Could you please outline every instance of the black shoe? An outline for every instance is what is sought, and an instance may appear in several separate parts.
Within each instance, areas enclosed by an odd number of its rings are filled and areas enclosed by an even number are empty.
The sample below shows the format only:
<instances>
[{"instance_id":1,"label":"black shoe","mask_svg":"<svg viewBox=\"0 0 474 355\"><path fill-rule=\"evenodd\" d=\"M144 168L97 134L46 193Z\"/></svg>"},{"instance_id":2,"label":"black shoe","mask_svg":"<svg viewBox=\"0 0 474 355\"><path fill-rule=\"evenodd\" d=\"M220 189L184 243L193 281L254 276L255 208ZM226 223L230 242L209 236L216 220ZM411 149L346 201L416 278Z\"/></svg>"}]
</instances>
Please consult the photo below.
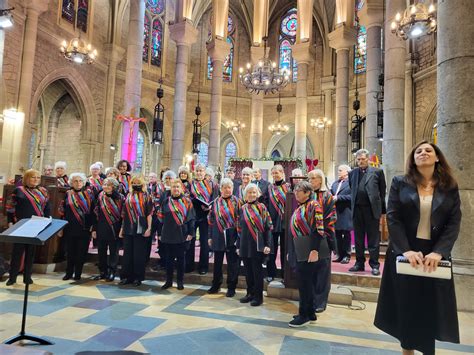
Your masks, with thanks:
<instances>
[{"instance_id":1,"label":"black shoe","mask_svg":"<svg viewBox=\"0 0 474 355\"><path fill-rule=\"evenodd\" d=\"M308 318L310 322L315 322L317 321L317 317L315 313L312 313ZM298 317L299 317L298 313L297 315L294 315L293 318L294 319Z\"/></svg>"},{"instance_id":2,"label":"black shoe","mask_svg":"<svg viewBox=\"0 0 474 355\"><path fill-rule=\"evenodd\" d=\"M199 273L199 275L206 275L208 271L204 270L200 270Z\"/></svg>"},{"instance_id":3,"label":"black shoe","mask_svg":"<svg viewBox=\"0 0 474 355\"><path fill-rule=\"evenodd\" d=\"M293 320L288 323L289 327L296 328L302 327L309 323L310 319L307 317L303 317L305 316L297 315Z\"/></svg>"},{"instance_id":4,"label":"black shoe","mask_svg":"<svg viewBox=\"0 0 474 355\"><path fill-rule=\"evenodd\" d=\"M321 308L316 308L315 312L318 313L322 313L327 309L324 307L319 307Z\"/></svg>"},{"instance_id":5,"label":"black shoe","mask_svg":"<svg viewBox=\"0 0 474 355\"><path fill-rule=\"evenodd\" d=\"M344 257L340 262L342 264L348 264L350 261L350 257L346 257L348 256Z\"/></svg>"},{"instance_id":6,"label":"black shoe","mask_svg":"<svg viewBox=\"0 0 474 355\"><path fill-rule=\"evenodd\" d=\"M252 301L253 299L253 297L251 295L247 294L247 295L243 297L238 301L241 303L248 303Z\"/></svg>"},{"instance_id":7,"label":"black shoe","mask_svg":"<svg viewBox=\"0 0 474 355\"><path fill-rule=\"evenodd\" d=\"M356 272L365 271L365 267L362 265L355 263L357 264L353 264L355 265L349 269L349 272Z\"/></svg>"},{"instance_id":8,"label":"black shoe","mask_svg":"<svg viewBox=\"0 0 474 355\"><path fill-rule=\"evenodd\" d=\"M67 274L61 279L65 281L66 281L71 279L72 277L72 275Z\"/></svg>"},{"instance_id":9,"label":"black shoe","mask_svg":"<svg viewBox=\"0 0 474 355\"><path fill-rule=\"evenodd\" d=\"M275 278L268 276L270 277L266 277L265 280L269 283L273 281L274 279Z\"/></svg>"},{"instance_id":10,"label":"black shoe","mask_svg":"<svg viewBox=\"0 0 474 355\"><path fill-rule=\"evenodd\" d=\"M177 286L178 291L179 290L183 290L184 288L184 287L183 283L178 283Z\"/></svg>"},{"instance_id":11,"label":"black shoe","mask_svg":"<svg viewBox=\"0 0 474 355\"><path fill-rule=\"evenodd\" d=\"M30 285L33 284L33 281L30 277L28 280L24 280L23 283L26 284Z\"/></svg>"},{"instance_id":12,"label":"black shoe","mask_svg":"<svg viewBox=\"0 0 474 355\"><path fill-rule=\"evenodd\" d=\"M259 306L263 303L263 300L261 299L253 299L250 303L250 305L254 307Z\"/></svg>"},{"instance_id":13,"label":"black shoe","mask_svg":"<svg viewBox=\"0 0 474 355\"><path fill-rule=\"evenodd\" d=\"M168 289L168 288L172 287L172 282L166 282L166 283L162 285L161 289L164 290Z\"/></svg>"},{"instance_id":14,"label":"black shoe","mask_svg":"<svg viewBox=\"0 0 474 355\"><path fill-rule=\"evenodd\" d=\"M10 279L8 279L6 283L6 286L10 286L15 284L16 282L16 280Z\"/></svg>"},{"instance_id":15,"label":"black shoe","mask_svg":"<svg viewBox=\"0 0 474 355\"><path fill-rule=\"evenodd\" d=\"M332 260L332 262L339 263L344 259L339 257L337 258Z\"/></svg>"},{"instance_id":16,"label":"black shoe","mask_svg":"<svg viewBox=\"0 0 474 355\"><path fill-rule=\"evenodd\" d=\"M100 275L97 275L94 277L93 278L94 281L98 281L104 279L108 278L107 277L105 273L101 273Z\"/></svg>"},{"instance_id":17,"label":"black shoe","mask_svg":"<svg viewBox=\"0 0 474 355\"><path fill-rule=\"evenodd\" d=\"M228 289L226 293L226 297L234 297L236 292L235 291L234 289Z\"/></svg>"},{"instance_id":18,"label":"black shoe","mask_svg":"<svg viewBox=\"0 0 474 355\"><path fill-rule=\"evenodd\" d=\"M208 289L207 293L210 294L216 294L220 291L220 287L218 286L214 286L214 285L209 289Z\"/></svg>"},{"instance_id":19,"label":"black shoe","mask_svg":"<svg viewBox=\"0 0 474 355\"><path fill-rule=\"evenodd\" d=\"M80 275L76 275L75 277L74 275L74 280L76 281L80 281L81 280L81 276Z\"/></svg>"},{"instance_id":20,"label":"black shoe","mask_svg":"<svg viewBox=\"0 0 474 355\"><path fill-rule=\"evenodd\" d=\"M115 273L111 273L107 276L106 280L107 282L111 282L115 280Z\"/></svg>"},{"instance_id":21,"label":"black shoe","mask_svg":"<svg viewBox=\"0 0 474 355\"><path fill-rule=\"evenodd\" d=\"M133 282L133 286L138 287L142 284L142 282L138 280L137 280Z\"/></svg>"},{"instance_id":22,"label":"black shoe","mask_svg":"<svg viewBox=\"0 0 474 355\"><path fill-rule=\"evenodd\" d=\"M380 272L379 268L372 268L372 272L371 270L372 275L377 276L381 275L380 274Z\"/></svg>"},{"instance_id":23,"label":"black shoe","mask_svg":"<svg viewBox=\"0 0 474 355\"><path fill-rule=\"evenodd\" d=\"M119 285L125 285L133 283L133 281L126 279L122 279L119 283Z\"/></svg>"}]
</instances>

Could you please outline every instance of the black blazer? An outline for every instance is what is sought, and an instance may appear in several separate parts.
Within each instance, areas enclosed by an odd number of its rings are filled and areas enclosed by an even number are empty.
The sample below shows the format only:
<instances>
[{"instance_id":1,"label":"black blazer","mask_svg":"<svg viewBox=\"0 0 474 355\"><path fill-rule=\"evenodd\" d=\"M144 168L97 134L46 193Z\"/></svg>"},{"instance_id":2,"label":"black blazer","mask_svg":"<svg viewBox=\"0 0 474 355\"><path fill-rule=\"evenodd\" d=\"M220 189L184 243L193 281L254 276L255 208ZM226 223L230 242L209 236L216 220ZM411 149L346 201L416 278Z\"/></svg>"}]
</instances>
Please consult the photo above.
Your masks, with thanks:
<instances>
[{"instance_id":1,"label":"black blazer","mask_svg":"<svg viewBox=\"0 0 474 355\"><path fill-rule=\"evenodd\" d=\"M352 197L351 190L348 179L345 179L342 183L337 196L336 204L337 220L335 226L335 230L352 230L353 228L352 216L351 207L351 203ZM339 179L332 184L331 191L332 195L335 196L339 183Z\"/></svg>"},{"instance_id":2,"label":"black blazer","mask_svg":"<svg viewBox=\"0 0 474 355\"><path fill-rule=\"evenodd\" d=\"M419 197L417 188L409 183L404 176L397 176L393 178L389 195L387 214L387 221L391 244L397 255L413 249L420 217L420 210ZM461 219L460 198L458 188L453 189L449 191L442 191L435 188L432 202L431 221L431 239L433 243L433 252L441 254L444 258L448 258L459 233Z\"/></svg>"},{"instance_id":3,"label":"black blazer","mask_svg":"<svg viewBox=\"0 0 474 355\"><path fill-rule=\"evenodd\" d=\"M386 205L385 201L386 189L386 183L384 174L382 169L368 167L366 172L365 189L369 198L372 212L373 218L378 219L382 216L381 215L386 213ZM360 168L356 168L349 173L349 182L352 194L351 205L351 211L353 217L354 215L354 210L357 193L359 186L359 180Z\"/></svg>"},{"instance_id":4,"label":"black blazer","mask_svg":"<svg viewBox=\"0 0 474 355\"><path fill-rule=\"evenodd\" d=\"M261 195L259 199L259 202L264 203L266 206L268 202L268 188L270 184L267 180L261 179L259 180L252 180L251 182L257 185L261 191Z\"/></svg>"}]
</instances>

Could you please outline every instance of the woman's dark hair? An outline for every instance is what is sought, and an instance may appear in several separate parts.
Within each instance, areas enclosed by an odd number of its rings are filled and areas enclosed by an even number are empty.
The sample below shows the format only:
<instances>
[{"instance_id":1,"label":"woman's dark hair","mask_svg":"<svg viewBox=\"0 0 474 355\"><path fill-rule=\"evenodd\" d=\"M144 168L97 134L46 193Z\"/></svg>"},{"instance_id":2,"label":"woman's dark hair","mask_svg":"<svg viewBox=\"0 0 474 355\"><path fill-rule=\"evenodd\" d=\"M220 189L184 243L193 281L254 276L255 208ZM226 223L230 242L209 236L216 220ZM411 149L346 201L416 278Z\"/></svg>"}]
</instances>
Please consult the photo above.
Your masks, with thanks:
<instances>
[{"instance_id":1,"label":"woman's dark hair","mask_svg":"<svg viewBox=\"0 0 474 355\"><path fill-rule=\"evenodd\" d=\"M433 147L438 160L435 164L433 177L435 185L442 190L447 191L457 187L457 183L454 177L451 169L444 155L438 146L426 140L423 140L415 145L412 149L407 159L406 166L406 176L408 181L414 185L421 184L423 177L419 172L415 163L414 155L416 150L423 144L428 144Z\"/></svg>"},{"instance_id":2,"label":"woman's dark hair","mask_svg":"<svg viewBox=\"0 0 474 355\"><path fill-rule=\"evenodd\" d=\"M117 167L118 170L120 166L124 163L128 164L127 165L127 172L129 172L133 169L132 168L129 162L128 161L123 159L118 162L116 167Z\"/></svg>"}]
</instances>

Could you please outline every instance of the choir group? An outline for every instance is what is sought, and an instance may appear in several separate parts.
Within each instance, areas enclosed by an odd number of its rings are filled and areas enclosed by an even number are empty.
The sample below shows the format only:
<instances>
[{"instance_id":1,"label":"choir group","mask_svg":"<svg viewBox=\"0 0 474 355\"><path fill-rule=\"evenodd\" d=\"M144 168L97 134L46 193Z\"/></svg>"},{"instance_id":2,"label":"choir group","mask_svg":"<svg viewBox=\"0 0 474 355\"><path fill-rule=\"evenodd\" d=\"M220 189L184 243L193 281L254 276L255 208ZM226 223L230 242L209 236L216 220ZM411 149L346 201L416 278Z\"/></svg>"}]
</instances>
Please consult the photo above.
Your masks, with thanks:
<instances>
[{"instance_id":1,"label":"choir group","mask_svg":"<svg viewBox=\"0 0 474 355\"><path fill-rule=\"evenodd\" d=\"M234 170L230 167L219 183L215 182L213 171L198 163L193 174L184 166L179 168L178 174L165 167L160 174L150 173L146 182L141 176L132 176L130 162L121 159L116 168L110 167L102 173L103 165L99 162L90 165L90 177L82 173L66 174L66 162L57 162L54 167L46 166L43 174L56 175L58 185L68 188L59 209L59 215L69 223L59 235L66 249L66 272L62 280L80 280L91 238L98 250L98 261L99 274L93 279L113 282L117 274L120 278L119 284L139 286L145 278L145 268L149 261L153 243L157 242L160 266L166 270L166 279L161 289L172 288L174 271L176 267L177 290L183 290L184 272L198 271L202 276L208 272L210 254L214 257L213 280L208 294L218 293L223 280L223 261L225 256L227 265L227 297L234 297L241 263L246 271L247 294L239 301L256 307L263 303L264 269L266 264L268 283L277 276L276 259L279 251L282 274L286 259L299 276L300 305L299 314L288 324L294 328L316 320L316 312L325 311L330 287L330 262L331 250L336 251L335 234L336 211L333 197L326 187L324 173L315 169L293 186L286 182L283 166L275 165L271 170L273 183L263 180L260 169L243 168L240 179L236 179ZM47 190L40 185L40 172L29 169L7 201L8 220L11 225L20 219L34 216L49 216L51 212ZM285 247L285 208L287 193L293 190L297 203L289 220L288 230L295 242ZM10 274L7 285L15 284L25 247L20 244L14 244ZM119 275L117 266L121 247L124 251ZM31 262L25 268L24 275L30 275ZM195 247L199 245L199 257L195 263ZM24 283L33 283L31 277L25 277ZM301 175L301 171L294 171L292 175Z\"/></svg>"}]
</instances>

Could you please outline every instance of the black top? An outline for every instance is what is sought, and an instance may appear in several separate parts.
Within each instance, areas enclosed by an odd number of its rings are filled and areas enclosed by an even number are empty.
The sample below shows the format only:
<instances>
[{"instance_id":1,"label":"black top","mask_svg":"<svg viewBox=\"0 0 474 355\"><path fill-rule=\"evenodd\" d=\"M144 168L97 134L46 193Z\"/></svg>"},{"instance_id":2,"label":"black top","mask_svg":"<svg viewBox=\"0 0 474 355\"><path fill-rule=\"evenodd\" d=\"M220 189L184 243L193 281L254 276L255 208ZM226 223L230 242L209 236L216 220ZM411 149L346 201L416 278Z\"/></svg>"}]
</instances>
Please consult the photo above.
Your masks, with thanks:
<instances>
[{"instance_id":1,"label":"black top","mask_svg":"<svg viewBox=\"0 0 474 355\"><path fill-rule=\"evenodd\" d=\"M195 231L194 227L195 217L195 213L192 202L188 197L182 195L178 197L169 196L162 201L158 215L163 224L161 235L161 242L172 244L176 244L185 242L188 235L194 236Z\"/></svg>"},{"instance_id":2,"label":"black top","mask_svg":"<svg viewBox=\"0 0 474 355\"><path fill-rule=\"evenodd\" d=\"M209 230L209 239L212 240L212 250L217 251L224 251L227 249L234 249L238 238L236 227L238 223L240 211L242 204L240 200L235 196L233 195L227 198L219 197L214 203L208 216Z\"/></svg>"},{"instance_id":3,"label":"black top","mask_svg":"<svg viewBox=\"0 0 474 355\"><path fill-rule=\"evenodd\" d=\"M148 224L147 217L153 213L153 202L149 194L145 192L136 192L132 190L125 198L122 210L122 223L123 233L126 235L134 235L138 234L142 235L148 228Z\"/></svg>"},{"instance_id":4,"label":"black top","mask_svg":"<svg viewBox=\"0 0 474 355\"><path fill-rule=\"evenodd\" d=\"M194 207L196 218L196 222L200 221L207 218L209 212L202 208L207 206L200 200L206 200L204 194L210 194L206 202L210 202L217 198L219 194L218 186L210 182L205 179L204 180L200 180L204 183L200 185L200 181L196 180L192 180L190 187L190 195ZM206 189L205 191L202 189Z\"/></svg>"},{"instance_id":5,"label":"black top","mask_svg":"<svg viewBox=\"0 0 474 355\"><path fill-rule=\"evenodd\" d=\"M273 184L269 184L267 190L267 196L268 196L266 205L270 214L273 225L273 232L284 232L284 213L285 209L286 197L287 192L291 191L291 185L283 180L279 181L275 181ZM279 206L277 202L282 193L284 197L283 200L284 202L280 210Z\"/></svg>"},{"instance_id":6,"label":"black top","mask_svg":"<svg viewBox=\"0 0 474 355\"><path fill-rule=\"evenodd\" d=\"M94 210L96 218L94 228L96 230L98 239L114 239L118 237L119 232L122 222L122 210L124 198L125 197L115 190L112 194L106 194L103 190L99 195L94 206Z\"/></svg>"},{"instance_id":7,"label":"black top","mask_svg":"<svg viewBox=\"0 0 474 355\"><path fill-rule=\"evenodd\" d=\"M44 187L30 188L25 186L18 186L14 190L7 200L6 205L8 223L15 223L20 220L26 218L30 218L33 216L39 216L50 217L50 204L48 191Z\"/></svg>"},{"instance_id":8,"label":"black top","mask_svg":"<svg viewBox=\"0 0 474 355\"><path fill-rule=\"evenodd\" d=\"M71 189L66 192L65 197L59 208L60 215L62 215L64 220L68 221L68 225L66 227L66 231L69 233L79 232L90 229L94 222L93 209L94 200L95 200L94 192L88 188L85 188L80 190Z\"/></svg>"},{"instance_id":9,"label":"black top","mask_svg":"<svg viewBox=\"0 0 474 355\"><path fill-rule=\"evenodd\" d=\"M273 251L272 225L272 221L265 205L257 201L251 203L247 203L242 207L239 218L238 229L240 240L239 255L242 257L255 257L259 252L263 252L264 247L269 247ZM251 222L261 221L262 231L251 227L256 224Z\"/></svg>"},{"instance_id":10,"label":"black top","mask_svg":"<svg viewBox=\"0 0 474 355\"><path fill-rule=\"evenodd\" d=\"M381 215L386 213L386 205L385 201L386 189L386 183L383 170L376 168L368 167L365 173L362 173L360 168L356 168L349 173L349 182L351 190L351 211L354 216L354 208L356 204L356 199L359 192L359 185L367 194L371 209L373 218L379 219ZM364 181L359 184L359 180L361 174L364 174Z\"/></svg>"}]
</instances>

